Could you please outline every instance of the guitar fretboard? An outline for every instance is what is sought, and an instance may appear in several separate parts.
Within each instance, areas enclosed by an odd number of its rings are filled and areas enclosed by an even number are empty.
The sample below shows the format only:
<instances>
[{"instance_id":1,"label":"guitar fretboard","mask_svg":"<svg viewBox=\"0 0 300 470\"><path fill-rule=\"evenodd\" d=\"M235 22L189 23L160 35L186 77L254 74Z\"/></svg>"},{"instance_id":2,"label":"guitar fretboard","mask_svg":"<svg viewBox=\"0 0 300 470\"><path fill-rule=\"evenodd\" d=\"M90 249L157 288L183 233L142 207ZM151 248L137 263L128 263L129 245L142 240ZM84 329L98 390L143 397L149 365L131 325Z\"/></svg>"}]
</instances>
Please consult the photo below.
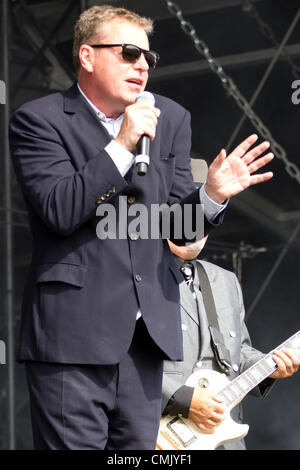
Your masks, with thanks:
<instances>
[{"instance_id":1,"label":"guitar fretboard","mask_svg":"<svg viewBox=\"0 0 300 470\"><path fill-rule=\"evenodd\" d=\"M235 405L250 391L276 370L277 366L272 358L273 352L271 352L264 357L227 385L219 394L223 399L227 407L230 406ZM276 348L277 350L287 348L300 349L300 330L286 341Z\"/></svg>"}]
</instances>

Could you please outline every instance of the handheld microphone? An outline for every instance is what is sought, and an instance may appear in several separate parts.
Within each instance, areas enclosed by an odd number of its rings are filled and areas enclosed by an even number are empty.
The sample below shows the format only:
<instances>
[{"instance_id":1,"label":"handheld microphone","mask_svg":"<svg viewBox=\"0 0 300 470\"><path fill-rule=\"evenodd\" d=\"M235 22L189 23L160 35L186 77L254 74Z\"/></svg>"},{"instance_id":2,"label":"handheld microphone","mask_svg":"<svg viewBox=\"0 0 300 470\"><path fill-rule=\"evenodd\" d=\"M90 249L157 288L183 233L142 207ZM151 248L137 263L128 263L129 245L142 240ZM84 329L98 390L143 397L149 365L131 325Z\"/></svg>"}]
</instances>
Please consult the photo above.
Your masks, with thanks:
<instances>
[{"instance_id":1,"label":"handheld microphone","mask_svg":"<svg viewBox=\"0 0 300 470\"><path fill-rule=\"evenodd\" d=\"M146 174L150 161L150 139L148 135L143 135L140 139L136 147L137 153L135 160L135 165L137 169L137 174L142 176ZM154 95L149 92L145 91L141 93L136 97L136 102L143 100L146 100L153 105L155 104L155 100Z\"/></svg>"}]
</instances>

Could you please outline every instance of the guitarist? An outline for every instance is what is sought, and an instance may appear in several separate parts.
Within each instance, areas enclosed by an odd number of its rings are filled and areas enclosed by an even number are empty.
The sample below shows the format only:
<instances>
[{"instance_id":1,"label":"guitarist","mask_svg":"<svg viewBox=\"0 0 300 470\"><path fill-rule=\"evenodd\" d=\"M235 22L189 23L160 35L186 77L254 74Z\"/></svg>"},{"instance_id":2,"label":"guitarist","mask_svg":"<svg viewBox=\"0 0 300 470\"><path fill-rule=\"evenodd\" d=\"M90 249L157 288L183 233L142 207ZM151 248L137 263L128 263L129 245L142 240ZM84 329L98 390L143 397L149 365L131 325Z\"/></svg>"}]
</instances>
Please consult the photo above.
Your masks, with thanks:
<instances>
[{"instance_id":1,"label":"guitarist","mask_svg":"<svg viewBox=\"0 0 300 470\"><path fill-rule=\"evenodd\" d=\"M169 241L170 249L175 256L175 260L185 279L180 285L180 297L184 358L184 362L164 361L162 414L181 415L192 420L204 433L213 433L215 428L222 422L225 416L221 398L216 394L207 389L188 387L184 385L188 377L199 369L213 369L221 372L212 348L206 313L200 288L197 266L200 260L195 261L206 242L206 238L188 246L178 246ZM239 375L265 355L253 348L244 320L244 307L240 285L235 275L231 272L208 262L201 261L211 285L218 319L225 346L229 352L231 362L230 373L231 379ZM274 383L274 379L283 378L293 375L299 369L300 359L300 351L288 349L274 352L273 358L279 368L249 393L259 397L265 397ZM217 449L244 450L245 446L244 440L227 443ZM232 410L231 415L235 422L242 422L242 408L240 403Z\"/></svg>"}]
</instances>

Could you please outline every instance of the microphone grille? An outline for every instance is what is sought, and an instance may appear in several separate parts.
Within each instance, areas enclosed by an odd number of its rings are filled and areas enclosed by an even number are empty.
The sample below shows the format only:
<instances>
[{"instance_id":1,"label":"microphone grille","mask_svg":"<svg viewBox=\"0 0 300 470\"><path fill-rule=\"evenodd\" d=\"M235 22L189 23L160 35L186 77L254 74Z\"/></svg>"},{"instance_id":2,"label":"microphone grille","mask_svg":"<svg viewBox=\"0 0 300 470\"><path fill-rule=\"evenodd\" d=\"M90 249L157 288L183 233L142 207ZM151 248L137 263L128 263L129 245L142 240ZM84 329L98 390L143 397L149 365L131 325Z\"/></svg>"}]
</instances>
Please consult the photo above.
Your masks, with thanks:
<instances>
[{"instance_id":1,"label":"microphone grille","mask_svg":"<svg viewBox=\"0 0 300 470\"><path fill-rule=\"evenodd\" d=\"M155 103L155 99L152 93L151 93L147 91L143 91L143 92L136 96L136 102L138 102L142 100L146 100L152 104L153 106Z\"/></svg>"}]
</instances>

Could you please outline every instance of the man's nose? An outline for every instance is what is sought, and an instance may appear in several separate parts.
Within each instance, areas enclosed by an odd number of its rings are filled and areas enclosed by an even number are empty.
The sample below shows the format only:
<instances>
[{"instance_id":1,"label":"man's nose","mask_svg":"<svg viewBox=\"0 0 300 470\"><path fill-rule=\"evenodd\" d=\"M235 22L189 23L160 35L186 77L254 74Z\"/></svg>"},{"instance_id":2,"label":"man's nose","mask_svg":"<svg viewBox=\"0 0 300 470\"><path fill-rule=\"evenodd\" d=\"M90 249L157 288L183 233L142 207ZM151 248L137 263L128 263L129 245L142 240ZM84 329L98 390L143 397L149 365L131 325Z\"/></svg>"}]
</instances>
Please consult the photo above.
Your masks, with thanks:
<instances>
[{"instance_id":1,"label":"man's nose","mask_svg":"<svg viewBox=\"0 0 300 470\"><path fill-rule=\"evenodd\" d=\"M140 69L144 71L148 71L149 70L149 66L145 58L144 53L142 53L138 60L134 64L137 69Z\"/></svg>"}]
</instances>

